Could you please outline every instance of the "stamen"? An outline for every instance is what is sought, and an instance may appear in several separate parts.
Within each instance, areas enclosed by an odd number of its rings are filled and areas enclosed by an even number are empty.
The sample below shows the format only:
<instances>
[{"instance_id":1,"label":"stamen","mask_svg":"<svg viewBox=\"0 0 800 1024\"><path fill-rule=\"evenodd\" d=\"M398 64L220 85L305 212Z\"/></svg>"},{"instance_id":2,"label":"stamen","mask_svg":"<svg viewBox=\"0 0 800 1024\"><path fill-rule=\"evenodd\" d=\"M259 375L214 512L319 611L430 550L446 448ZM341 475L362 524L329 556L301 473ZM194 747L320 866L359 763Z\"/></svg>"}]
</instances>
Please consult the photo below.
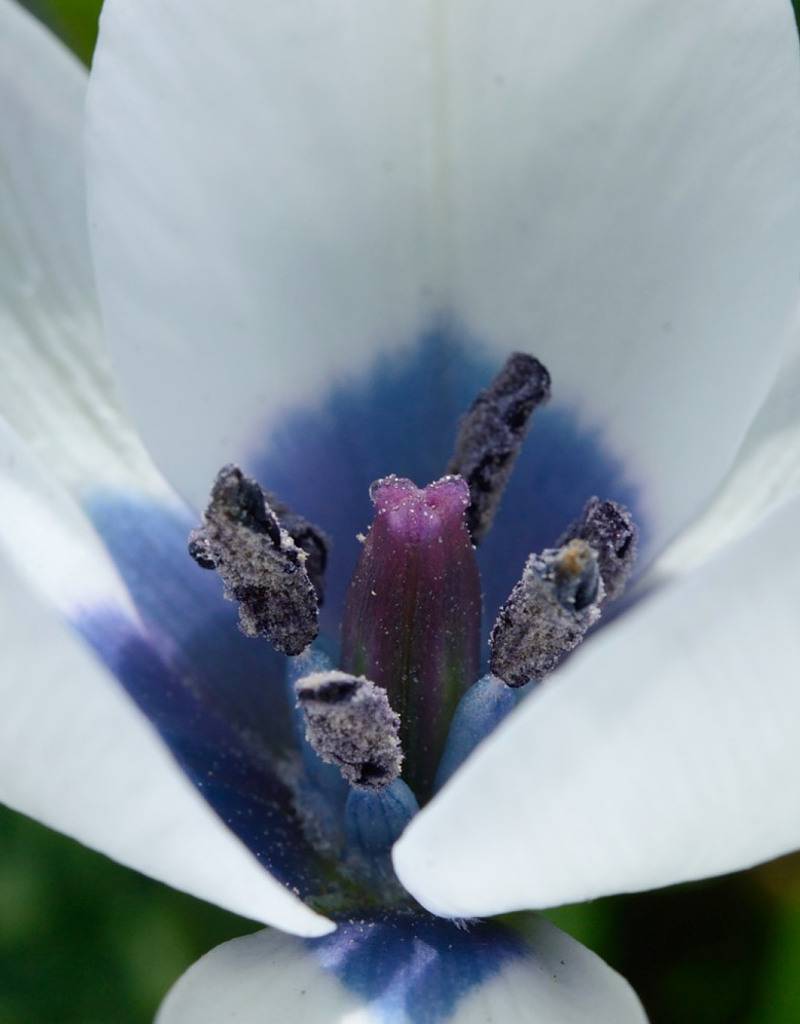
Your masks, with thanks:
<instances>
[{"instance_id":1,"label":"stamen","mask_svg":"<svg viewBox=\"0 0 800 1024\"><path fill-rule=\"evenodd\" d=\"M220 471L214 484L208 506L203 515L203 525L192 532L189 539L189 554L204 568L215 568L225 585L225 597L239 603L240 628L248 636L264 636L281 652L291 655L300 654L315 638L318 631L318 607L315 589L305 567L307 556L281 526L258 484L245 476L238 467L229 464Z\"/></svg>"},{"instance_id":2,"label":"stamen","mask_svg":"<svg viewBox=\"0 0 800 1024\"><path fill-rule=\"evenodd\" d=\"M540 680L556 667L563 657L581 642L587 630L600 616L600 606L605 594L595 551L584 540L576 539L558 549L549 549L528 559L521 578L500 611L491 634L491 671L510 686L520 686L531 680Z\"/></svg>"},{"instance_id":3,"label":"stamen","mask_svg":"<svg viewBox=\"0 0 800 1024\"><path fill-rule=\"evenodd\" d=\"M319 605L323 605L324 595L324 576L327 565L330 540L320 528L289 508L286 504L270 492L263 491L265 501L271 508L278 519L282 528L289 534L296 546L306 553L304 567L316 591Z\"/></svg>"},{"instance_id":4,"label":"stamen","mask_svg":"<svg viewBox=\"0 0 800 1024\"><path fill-rule=\"evenodd\" d=\"M288 659L286 669L287 697L292 707L294 731L298 743L306 778L310 784L334 804L341 802L345 799L349 788L336 767L321 760L316 752L306 740L306 718L303 710L297 702L296 685L299 680L314 673L327 673L333 670L333 663L327 655L311 646L298 656Z\"/></svg>"},{"instance_id":5,"label":"stamen","mask_svg":"<svg viewBox=\"0 0 800 1024\"><path fill-rule=\"evenodd\" d=\"M628 507L613 501L603 501L593 496L587 503L580 518L573 523L559 540L558 544L563 545L576 538L584 540L593 548L597 555L599 569L605 588L605 602L613 601L622 594L632 570L637 554L638 530Z\"/></svg>"},{"instance_id":6,"label":"stamen","mask_svg":"<svg viewBox=\"0 0 800 1024\"><path fill-rule=\"evenodd\" d=\"M447 473L461 475L469 485L471 502L467 512L467 525L474 543L479 544L490 528L527 431L531 415L536 407L547 401L550 395L550 375L542 363L529 354L513 353L490 385L477 396L461 423L453 456L447 468Z\"/></svg>"},{"instance_id":7,"label":"stamen","mask_svg":"<svg viewBox=\"0 0 800 1024\"><path fill-rule=\"evenodd\" d=\"M337 671L310 674L297 681L295 686L299 704L306 716L306 739L324 762L337 765L345 779L353 786L368 789L381 789L399 778L403 757L399 736L400 717L392 710L385 690L364 678Z\"/></svg>"},{"instance_id":8,"label":"stamen","mask_svg":"<svg viewBox=\"0 0 800 1024\"><path fill-rule=\"evenodd\" d=\"M526 692L523 687L511 687L493 675L485 675L464 694L454 714L443 755L437 770L435 785L435 792L442 787L476 748L515 708Z\"/></svg>"},{"instance_id":9,"label":"stamen","mask_svg":"<svg viewBox=\"0 0 800 1024\"><path fill-rule=\"evenodd\" d=\"M407 784L399 778L381 790L351 789L345 808L345 828L349 847L369 862L387 854L419 809L418 802Z\"/></svg>"}]
</instances>

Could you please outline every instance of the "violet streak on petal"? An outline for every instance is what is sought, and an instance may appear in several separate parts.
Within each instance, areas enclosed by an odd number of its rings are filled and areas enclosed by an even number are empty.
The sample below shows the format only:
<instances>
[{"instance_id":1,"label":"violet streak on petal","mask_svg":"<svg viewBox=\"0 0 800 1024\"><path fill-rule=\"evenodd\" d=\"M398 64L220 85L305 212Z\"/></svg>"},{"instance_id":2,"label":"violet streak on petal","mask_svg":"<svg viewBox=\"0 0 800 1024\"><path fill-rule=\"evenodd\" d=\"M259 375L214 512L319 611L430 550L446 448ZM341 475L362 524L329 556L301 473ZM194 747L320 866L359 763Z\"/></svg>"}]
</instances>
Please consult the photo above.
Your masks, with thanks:
<instances>
[{"instance_id":1,"label":"violet streak on petal","mask_svg":"<svg viewBox=\"0 0 800 1024\"><path fill-rule=\"evenodd\" d=\"M390 476L374 484L370 491L376 513L348 590L342 635L342 666L346 671L367 676L386 689L392 706L401 717L401 739L405 756L404 777L421 800L429 795L452 715L460 698L479 675L481 598L479 571L464 516L470 500L469 489L460 477L446 477L421 489L409 480Z\"/></svg>"}]
</instances>

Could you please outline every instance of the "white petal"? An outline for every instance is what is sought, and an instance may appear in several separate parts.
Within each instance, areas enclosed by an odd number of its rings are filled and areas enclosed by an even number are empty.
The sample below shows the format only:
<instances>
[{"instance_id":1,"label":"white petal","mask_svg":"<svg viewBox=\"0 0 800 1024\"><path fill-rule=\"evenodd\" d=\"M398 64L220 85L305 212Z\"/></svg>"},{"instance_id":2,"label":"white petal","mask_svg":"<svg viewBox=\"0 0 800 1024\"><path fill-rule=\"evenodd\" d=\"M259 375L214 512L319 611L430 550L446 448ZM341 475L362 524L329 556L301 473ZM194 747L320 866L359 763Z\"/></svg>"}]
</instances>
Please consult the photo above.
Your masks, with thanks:
<instances>
[{"instance_id":1,"label":"white petal","mask_svg":"<svg viewBox=\"0 0 800 1024\"><path fill-rule=\"evenodd\" d=\"M35 602L4 565L0 607L3 670L0 676L0 798L3 802L152 877L238 913L305 935L324 934L330 926L275 881L227 830L186 779L147 723L116 683L51 612Z\"/></svg>"},{"instance_id":2,"label":"white petal","mask_svg":"<svg viewBox=\"0 0 800 1024\"><path fill-rule=\"evenodd\" d=\"M129 426L120 417L113 394L107 356L102 344L86 226L82 141L87 73L57 40L15 2L0 0L0 313L0 414L69 485L130 483L135 478L139 487L155 487L155 475Z\"/></svg>"},{"instance_id":3,"label":"white petal","mask_svg":"<svg viewBox=\"0 0 800 1024\"><path fill-rule=\"evenodd\" d=\"M128 634L145 645L149 643L117 572L76 506L37 469L6 427L0 431L0 506L2 510L0 590L0 800L149 875L239 913L305 935L322 935L332 927L270 876L251 853L234 837L187 779L155 732L119 685L64 624L63 617L78 624L83 614L97 609L123 623Z\"/></svg>"},{"instance_id":4,"label":"white petal","mask_svg":"<svg viewBox=\"0 0 800 1024\"><path fill-rule=\"evenodd\" d=\"M404 884L422 904L438 913L468 916L578 901L609 893L650 888L743 868L800 846L800 805L793 795L800 768L798 667L800 654L797 527L800 499L766 520L757 531L692 574L657 593L590 640L484 744L410 826L395 849L395 866Z\"/></svg>"},{"instance_id":5,"label":"white petal","mask_svg":"<svg viewBox=\"0 0 800 1024\"><path fill-rule=\"evenodd\" d=\"M0 801L146 874L232 911L304 935L324 934L330 926L274 880L224 826L186 779L145 720L106 671L54 616L29 596L4 565L0 609L3 670L0 679Z\"/></svg>"},{"instance_id":6,"label":"white petal","mask_svg":"<svg viewBox=\"0 0 800 1024\"><path fill-rule=\"evenodd\" d=\"M53 478L48 468L36 460L7 424L0 417L0 550L29 589L67 618L73 617L85 609L105 604L124 617L136 622L136 614L128 594L101 542L77 504Z\"/></svg>"},{"instance_id":7,"label":"white petal","mask_svg":"<svg viewBox=\"0 0 800 1024\"><path fill-rule=\"evenodd\" d=\"M769 512L800 493L800 321L793 325L792 337L775 382L746 436L732 468L706 512L680 534L653 566L650 581L656 583L698 566L712 554L747 533Z\"/></svg>"},{"instance_id":8,"label":"white petal","mask_svg":"<svg viewBox=\"0 0 800 1024\"><path fill-rule=\"evenodd\" d=\"M290 410L316 403L342 380L363 376L391 350L412 348L445 320L465 344L484 348L495 362L514 348L533 348L552 366L557 395L603 436L648 494L652 541L672 534L699 506L726 470L777 366L781 337L794 299L800 253L798 60L795 28L788 0L620 0L600 6L593 0L413 2L244 0L228 5L210 0L108 0L90 91L90 208L99 286L108 331L133 409L152 449L174 483L199 502L219 464L252 451ZM406 401L395 407L402 425Z\"/></svg>"},{"instance_id":9,"label":"white petal","mask_svg":"<svg viewBox=\"0 0 800 1024\"><path fill-rule=\"evenodd\" d=\"M239 1024L262 1024L266 1020L301 1020L307 1024L484 1024L489 1021L523 1024L646 1024L645 1014L629 986L592 953L542 919L529 924L525 944L514 954L496 953L478 924L471 934L459 933L453 925L442 921L419 931L411 917L387 924L364 921L355 926L345 923L332 938L305 942L268 930L226 943L206 955L181 978L168 995L157 1018L158 1024L213 1024L235 1020Z\"/></svg>"},{"instance_id":10,"label":"white petal","mask_svg":"<svg viewBox=\"0 0 800 1024\"><path fill-rule=\"evenodd\" d=\"M86 73L50 34L15 3L0 0L0 329L0 557L2 563L0 681L0 799L148 874L246 915L304 934L322 934L332 927L277 883L224 825L189 782L157 734L114 679L62 621L81 626L82 617L100 611L146 650L151 643L120 577L83 512L57 479L84 501L102 489L106 501L118 500L119 510L157 495L160 504L141 507L168 518L178 507L117 408L100 333L86 231L82 147ZM165 566L149 566L136 577L140 589ZM92 637L97 654L104 656L116 637ZM152 537L151 559L158 555L158 537Z\"/></svg>"}]
</instances>

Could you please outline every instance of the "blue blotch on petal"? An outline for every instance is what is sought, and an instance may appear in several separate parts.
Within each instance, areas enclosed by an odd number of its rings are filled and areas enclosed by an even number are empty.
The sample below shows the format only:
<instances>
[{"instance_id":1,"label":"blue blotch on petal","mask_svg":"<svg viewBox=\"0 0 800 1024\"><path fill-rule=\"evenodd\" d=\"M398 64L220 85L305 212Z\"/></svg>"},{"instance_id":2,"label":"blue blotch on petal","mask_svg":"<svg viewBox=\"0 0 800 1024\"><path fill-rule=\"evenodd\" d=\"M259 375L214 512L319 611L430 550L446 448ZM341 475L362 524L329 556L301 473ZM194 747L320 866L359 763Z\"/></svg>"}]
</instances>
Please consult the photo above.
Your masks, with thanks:
<instances>
[{"instance_id":1,"label":"blue blotch on petal","mask_svg":"<svg viewBox=\"0 0 800 1024\"><path fill-rule=\"evenodd\" d=\"M451 454L459 420L474 398L499 369L474 341L448 326L440 326L423 336L414 348L383 357L361 375L332 383L329 392L312 408L297 408L268 439L257 442L247 468L267 487L308 518L320 525L333 539L322 621L325 631L338 632L345 590L358 556L357 532L368 528L372 513L367 489L374 480L393 472L422 484L441 477ZM558 380L554 381L555 404L534 414L532 429L513 474L493 530L479 550L488 623L492 621L519 576L529 553L552 544L581 510L586 500L594 494L628 504L642 529L642 506L624 467L605 447L599 432L582 426L575 412L558 405Z\"/></svg>"},{"instance_id":2,"label":"blue blotch on petal","mask_svg":"<svg viewBox=\"0 0 800 1024\"><path fill-rule=\"evenodd\" d=\"M186 554L186 538L196 521L191 513L113 494L95 494L86 508L121 572L146 628L147 640L110 615L87 615L79 626L171 748L178 761L217 812L276 875L305 895L318 888L314 859L290 810L291 798L275 767L275 751L297 749L297 736L286 685L286 661L265 643L244 638L238 633L235 608L224 601L219 578L198 568ZM368 485L391 472L425 483L441 476L451 453L459 418L498 369L474 342L447 326L425 334L414 348L381 360L358 377L332 383L327 397L313 409L299 408L245 466L261 483L329 533L334 541L322 620L321 647L334 651L346 586L359 554L356 535L372 519ZM489 623L513 586L529 552L552 544L593 493L628 504L642 529L641 504L622 464L606 450L599 433L581 426L577 414L557 405L538 412L492 531L479 553ZM455 979L475 976L476 969L437 948L439 924L426 923L412 943L435 960L443 958ZM400 953L409 941L408 930L383 920L369 925L374 956L387 949ZM378 992L382 980L354 964L346 972L353 982ZM446 1017L423 1014L422 1003L409 1019L434 1022ZM451 950L459 948L459 932L444 923ZM423 970L411 956L409 971ZM404 991L400 974L393 990Z\"/></svg>"},{"instance_id":3,"label":"blue blotch on petal","mask_svg":"<svg viewBox=\"0 0 800 1024\"><path fill-rule=\"evenodd\" d=\"M337 931L320 939L307 940L306 944L323 966L366 1003L379 1020L388 1024L438 1024L451 1019L459 1003L475 989L497 975L512 962L530 955L531 951L513 931L493 923L473 923L467 928L459 928L451 921L424 915L399 914L339 922Z\"/></svg>"},{"instance_id":4,"label":"blue blotch on petal","mask_svg":"<svg viewBox=\"0 0 800 1024\"><path fill-rule=\"evenodd\" d=\"M223 598L223 585L215 572L200 569L187 553L187 536L199 520L186 509L168 507L112 493L96 493L86 501L86 510L111 555L145 624L171 640L190 672L197 697L236 728L257 733L273 750L294 746L291 708L285 692L286 658L274 651L266 641L244 637L238 629L236 606Z\"/></svg>"},{"instance_id":5,"label":"blue blotch on petal","mask_svg":"<svg viewBox=\"0 0 800 1024\"><path fill-rule=\"evenodd\" d=\"M119 680L131 698L156 729L183 770L219 816L274 876L304 897L320 890L321 884L315 859L291 810L292 798L278 771L272 752L257 733L240 731L225 715L225 707L212 705L187 664L166 638L144 635L119 614L99 610L85 614L73 624Z\"/></svg>"}]
</instances>

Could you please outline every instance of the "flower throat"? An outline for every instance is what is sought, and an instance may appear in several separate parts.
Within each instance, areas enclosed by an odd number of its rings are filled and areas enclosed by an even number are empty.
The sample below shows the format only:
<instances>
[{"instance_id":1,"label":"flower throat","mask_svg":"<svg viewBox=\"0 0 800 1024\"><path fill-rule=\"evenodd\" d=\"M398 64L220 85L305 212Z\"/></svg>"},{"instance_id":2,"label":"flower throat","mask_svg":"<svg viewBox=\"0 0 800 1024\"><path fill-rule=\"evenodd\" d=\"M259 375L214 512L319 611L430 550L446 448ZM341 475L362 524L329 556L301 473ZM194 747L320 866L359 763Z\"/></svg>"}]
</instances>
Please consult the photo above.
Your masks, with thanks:
<instances>
[{"instance_id":1,"label":"flower throat","mask_svg":"<svg viewBox=\"0 0 800 1024\"><path fill-rule=\"evenodd\" d=\"M374 839L375 819L386 824L384 840L390 845L419 802L426 801L496 722L485 710L487 687L507 705L518 688L541 681L581 642L607 602L620 596L635 560L637 531L627 508L594 497L551 548L530 555L490 631L490 675L479 682L481 651L481 583L474 549L489 532L536 408L550 399L550 375L531 355L514 353L464 415L443 478L423 486L393 475L375 482L369 491L375 511L346 595L338 667L308 653L317 637L329 546L324 533L230 464L218 473L201 525L189 537L189 552L200 567L218 572L227 598L238 603L240 627L247 636L264 638L296 663L291 673L305 741L321 763L335 766L350 789L348 820L367 846Z\"/></svg>"}]
</instances>

